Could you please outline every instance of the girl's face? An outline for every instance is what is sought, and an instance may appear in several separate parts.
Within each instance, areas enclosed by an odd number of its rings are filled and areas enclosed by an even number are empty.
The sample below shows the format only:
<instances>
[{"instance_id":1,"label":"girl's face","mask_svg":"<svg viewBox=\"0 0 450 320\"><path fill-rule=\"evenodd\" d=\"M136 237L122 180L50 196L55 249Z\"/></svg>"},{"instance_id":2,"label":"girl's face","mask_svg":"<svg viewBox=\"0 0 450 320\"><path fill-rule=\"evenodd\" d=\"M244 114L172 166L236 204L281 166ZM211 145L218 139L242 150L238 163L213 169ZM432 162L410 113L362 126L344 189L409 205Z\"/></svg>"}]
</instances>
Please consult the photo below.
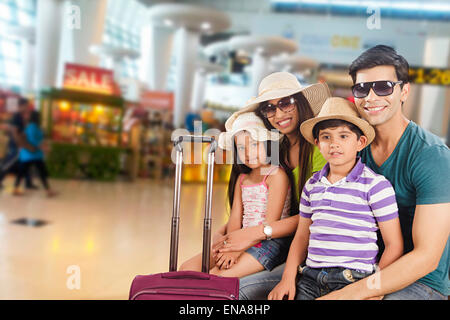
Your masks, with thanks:
<instances>
[{"instance_id":1,"label":"girl's face","mask_svg":"<svg viewBox=\"0 0 450 320\"><path fill-rule=\"evenodd\" d=\"M297 105L296 104L292 111L286 112L279 109L281 108L276 108L276 112L274 116L267 119L273 127L279 131L283 134L290 134L297 130L299 125L299 117ZM286 99L285 97L268 101L268 103L275 105L282 99Z\"/></svg>"},{"instance_id":2,"label":"girl's face","mask_svg":"<svg viewBox=\"0 0 450 320\"><path fill-rule=\"evenodd\" d=\"M265 164L267 159L265 146L263 142L259 142L254 140L249 133L245 131L241 131L234 136L238 159L240 163L244 164L251 169L255 169Z\"/></svg>"}]
</instances>

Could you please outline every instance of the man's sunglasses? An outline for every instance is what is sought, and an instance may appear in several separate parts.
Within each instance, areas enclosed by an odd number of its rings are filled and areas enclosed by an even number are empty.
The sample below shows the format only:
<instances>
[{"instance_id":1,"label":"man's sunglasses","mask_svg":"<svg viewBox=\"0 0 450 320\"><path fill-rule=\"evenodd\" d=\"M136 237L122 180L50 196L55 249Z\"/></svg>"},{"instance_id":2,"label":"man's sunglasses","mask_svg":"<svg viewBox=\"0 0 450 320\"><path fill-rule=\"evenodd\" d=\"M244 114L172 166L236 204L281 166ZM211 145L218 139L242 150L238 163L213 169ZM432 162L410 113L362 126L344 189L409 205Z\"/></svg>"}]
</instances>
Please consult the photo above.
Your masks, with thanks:
<instances>
[{"instance_id":1,"label":"man's sunglasses","mask_svg":"<svg viewBox=\"0 0 450 320\"><path fill-rule=\"evenodd\" d=\"M369 93L372 88L374 93L379 96L387 96L393 93L395 85L403 83L403 81L395 81L381 80L383 81L364 82L355 84L351 87L354 98L362 98L366 97Z\"/></svg>"},{"instance_id":2,"label":"man's sunglasses","mask_svg":"<svg viewBox=\"0 0 450 320\"><path fill-rule=\"evenodd\" d=\"M267 118L271 118L275 116L277 107L278 108L284 112L290 112L294 110L296 106L295 103L296 100L292 97L288 97L281 99L275 104L269 103L267 102L262 105L260 110L263 116Z\"/></svg>"}]
</instances>

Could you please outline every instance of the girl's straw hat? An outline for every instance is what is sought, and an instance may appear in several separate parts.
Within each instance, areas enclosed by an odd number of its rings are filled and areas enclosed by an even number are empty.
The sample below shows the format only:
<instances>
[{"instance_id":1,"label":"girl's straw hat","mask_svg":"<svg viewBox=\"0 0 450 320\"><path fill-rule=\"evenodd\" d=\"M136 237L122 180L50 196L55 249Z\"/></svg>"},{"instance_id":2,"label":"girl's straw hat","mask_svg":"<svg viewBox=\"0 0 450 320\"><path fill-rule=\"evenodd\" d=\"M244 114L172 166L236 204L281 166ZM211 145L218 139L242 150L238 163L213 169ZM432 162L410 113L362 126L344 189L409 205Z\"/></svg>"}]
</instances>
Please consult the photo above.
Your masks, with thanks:
<instances>
[{"instance_id":1,"label":"girl's straw hat","mask_svg":"<svg viewBox=\"0 0 450 320\"><path fill-rule=\"evenodd\" d=\"M244 131L249 132L253 140L258 141L265 141L269 140L276 141L280 139L284 135L277 132L279 131L273 130L271 131L266 128L262 120L253 112L246 112L234 117L231 117L225 122L226 132L222 132L219 136L218 143L219 147L225 150L232 150L234 135L239 132Z\"/></svg>"},{"instance_id":2,"label":"girl's straw hat","mask_svg":"<svg viewBox=\"0 0 450 320\"><path fill-rule=\"evenodd\" d=\"M243 108L233 114L231 117L235 117L243 113L256 110L259 104L262 102L285 97L293 95L301 91L309 103L314 114L317 115L326 99L331 96L330 91L326 83L318 83L307 86L302 86L297 79L296 76L288 72L275 72L265 77L261 82L258 89L258 96L254 97L247 101Z\"/></svg>"},{"instance_id":3,"label":"girl's straw hat","mask_svg":"<svg viewBox=\"0 0 450 320\"><path fill-rule=\"evenodd\" d=\"M300 130L305 139L312 144L314 144L313 129L316 124L322 121L332 119L338 119L347 121L357 126L368 139L367 145L371 143L375 136L375 132L372 126L365 120L359 117L359 115L354 104L346 99L338 97L332 97L327 99L323 105L321 110L317 117L305 121L300 125Z\"/></svg>"}]
</instances>

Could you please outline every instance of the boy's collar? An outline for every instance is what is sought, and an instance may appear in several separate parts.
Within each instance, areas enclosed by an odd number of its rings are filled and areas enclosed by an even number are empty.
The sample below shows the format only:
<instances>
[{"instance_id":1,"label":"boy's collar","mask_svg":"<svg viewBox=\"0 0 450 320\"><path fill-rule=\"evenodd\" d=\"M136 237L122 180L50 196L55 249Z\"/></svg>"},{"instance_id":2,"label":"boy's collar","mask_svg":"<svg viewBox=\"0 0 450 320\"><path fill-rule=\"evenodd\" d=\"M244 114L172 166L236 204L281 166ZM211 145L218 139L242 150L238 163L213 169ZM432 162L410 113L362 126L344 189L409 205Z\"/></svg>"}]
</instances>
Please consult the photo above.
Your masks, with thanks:
<instances>
[{"instance_id":1,"label":"boy's collar","mask_svg":"<svg viewBox=\"0 0 450 320\"><path fill-rule=\"evenodd\" d=\"M361 157L356 157L357 161L354 167L353 168L346 177L346 182L355 182L358 180L362 173L364 169L364 165L361 161ZM328 161L325 166L315 175L313 176L314 182L320 181L323 177L328 175L329 169L330 167Z\"/></svg>"},{"instance_id":2,"label":"boy's collar","mask_svg":"<svg viewBox=\"0 0 450 320\"><path fill-rule=\"evenodd\" d=\"M361 162L361 158L360 157L356 157L357 161L355 165L348 175L347 174L346 181L349 182L356 182L359 178L363 172L364 168L364 164Z\"/></svg>"}]
</instances>

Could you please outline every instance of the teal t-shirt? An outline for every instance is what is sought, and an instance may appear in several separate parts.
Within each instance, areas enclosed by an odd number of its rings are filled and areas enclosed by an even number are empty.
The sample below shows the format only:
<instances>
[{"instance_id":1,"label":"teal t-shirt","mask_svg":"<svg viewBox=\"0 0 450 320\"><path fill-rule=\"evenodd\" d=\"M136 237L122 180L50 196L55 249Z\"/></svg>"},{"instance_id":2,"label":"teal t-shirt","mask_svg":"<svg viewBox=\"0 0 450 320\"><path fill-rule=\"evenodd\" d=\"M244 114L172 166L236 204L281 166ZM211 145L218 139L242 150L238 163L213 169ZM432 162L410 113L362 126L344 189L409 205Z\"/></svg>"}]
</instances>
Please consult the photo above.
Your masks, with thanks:
<instances>
[{"instance_id":1,"label":"teal t-shirt","mask_svg":"<svg viewBox=\"0 0 450 320\"><path fill-rule=\"evenodd\" d=\"M444 203L450 202L450 189L448 185L450 178L450 150L439 138L410 121L393 152L385 162L379 168L373 159L370 145L360 152L362 161L375 172L385 176L393 185L399 210L399 216L404 242L405 254L413 249L412 232L412 226L416 205ZM419 280L419 281L440 292L444 295L449 295L449 285L450 249L448 240L437 269Z\"/></svg>"},{"instance_id":2,"label":"teal t-shirt","mask_svg":"<svg viewBox=\"0 0 450 320\"><path fill-rule=\"evenodd\" d=\"M29 123L24 130L24 132L27 142L34 147L38 148L42 141L44 136L42 131L37 124L33 123ZM19 160L22 162L27 162L37 160L42 160L44 157L43 151L39 149L33 152L32 152L25 148L21 148L19 152Z\"/></svg>"}]
</instances>

